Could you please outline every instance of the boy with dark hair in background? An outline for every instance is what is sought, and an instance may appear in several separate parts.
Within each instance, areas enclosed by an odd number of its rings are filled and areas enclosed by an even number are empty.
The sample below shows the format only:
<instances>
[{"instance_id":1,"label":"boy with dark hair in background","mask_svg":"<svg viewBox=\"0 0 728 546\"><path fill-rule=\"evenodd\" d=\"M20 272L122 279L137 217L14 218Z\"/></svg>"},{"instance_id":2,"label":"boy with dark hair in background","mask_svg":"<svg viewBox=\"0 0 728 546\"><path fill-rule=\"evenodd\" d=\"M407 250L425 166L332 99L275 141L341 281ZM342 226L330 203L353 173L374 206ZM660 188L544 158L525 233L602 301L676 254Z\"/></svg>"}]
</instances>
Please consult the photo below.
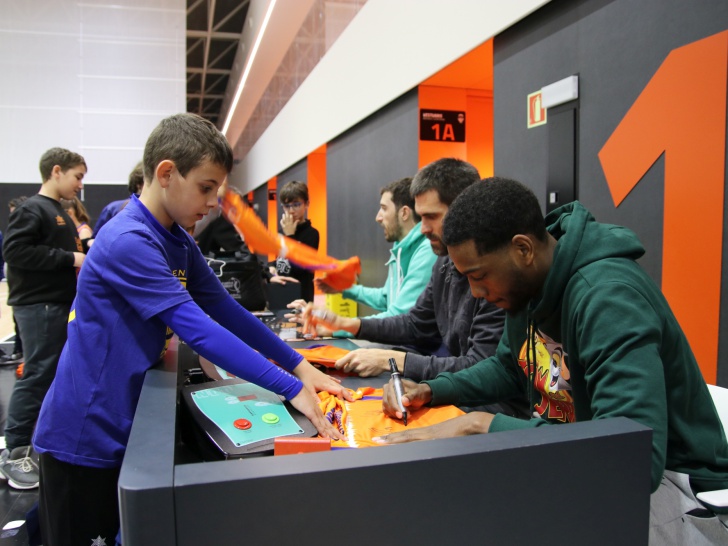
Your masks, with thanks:
<instances>
[{"instance_id":1,"label":"boy with dark hair in background","mask_svg":"<svg viewBox=\"0 0 728 546\"><path fill-rule=\"evenodd\" d=\"M15 489L30 489L38 486L38 467L31 449L31 439L41 405L54 378L60 354L66 340L66 327L71 305L76 294L76 277L85 257L75 226L61 205L61 199L73 199L83 186L82 181L87 170L83 156L62 148L52 148L44 153L40 161L40 171L43 182L39 193L23 202L10 216L7 233L3 246L3 254L8 266L9 305L13 307L13 313L22 339L25 359L23 375L16 381L9 404L5 432L6 448L0 455L0 472Z\"/></svg>"},{"instance_id":2,"label":"boy with dark hair in background","mask_svg":"<svg viewBox=\"0 0 728 546\"><path fill-rule=\"evenodd\" d=\"M339 383L317 370L282 341L268 327L233 300L212 271L192 238L182 227L192 226L217 206L217 190L232 168L232 151L224 136L209 121L192 114L179 114L164 119L150 134L144 150L144 186L140 197L132 196L128 205L108 223L98 235L79 277L79 290L68 324L68 340L59 363L57 376L42 407L33 443L40 456L41 478L39 513L44 545L112 543L119 529L117 481L146 371L161 359L174 333L200 355L236 375L282 395L311 420L324 437L342 437L320 412L316 389L351 398Z\"/></svg>"},{"instance_id":3,"label":"boy with dark hair in background","mask_svg":"<svg viewBox=\"0 0 728 546\"><path fill-rule=\"evenodd\" d=\"M299 181L291 181L284 185L279 192L279 199L284 211L280 223L282 234L317 250L319 246L319 232L306 217L309 207L309 194L307 185ZM301 285L301 298L308 302L312 301L314 296L314 272L299 267L291 263L288 259L279 257L276 261L275 270L275 275L279 277L290 277L297 280Z\"/></svg>"}]
</instances>

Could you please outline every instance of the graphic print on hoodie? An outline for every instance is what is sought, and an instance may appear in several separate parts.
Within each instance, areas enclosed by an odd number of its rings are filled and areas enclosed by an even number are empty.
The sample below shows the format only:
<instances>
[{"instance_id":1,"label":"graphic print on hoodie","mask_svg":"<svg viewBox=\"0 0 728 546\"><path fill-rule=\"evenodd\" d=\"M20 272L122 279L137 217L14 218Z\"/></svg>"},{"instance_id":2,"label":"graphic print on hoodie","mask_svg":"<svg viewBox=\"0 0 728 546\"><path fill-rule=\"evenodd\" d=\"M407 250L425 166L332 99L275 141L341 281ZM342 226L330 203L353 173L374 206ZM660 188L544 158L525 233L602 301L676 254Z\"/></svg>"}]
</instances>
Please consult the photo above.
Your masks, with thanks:
<instances>
[{"instance_id":1,"label":"graphic print on hoodie","mask_svg":"<svg viewBox=\"0 0 728 546\"><path fill-rule=\"evenodd\" d=\"M521 348L518 359L519 366L532 384L537 392L541 394L541 399L534 404L535 413L539 417L550 421L567 422L575 422L575 415L573 398L571 394L570 374L567 362L567 354L561 345L540 331L534 329L532 324L527 339L530 338L535 347L535 364L532 357L528 359L529 343L525 342Z\"/></svg>"}]
</instances>

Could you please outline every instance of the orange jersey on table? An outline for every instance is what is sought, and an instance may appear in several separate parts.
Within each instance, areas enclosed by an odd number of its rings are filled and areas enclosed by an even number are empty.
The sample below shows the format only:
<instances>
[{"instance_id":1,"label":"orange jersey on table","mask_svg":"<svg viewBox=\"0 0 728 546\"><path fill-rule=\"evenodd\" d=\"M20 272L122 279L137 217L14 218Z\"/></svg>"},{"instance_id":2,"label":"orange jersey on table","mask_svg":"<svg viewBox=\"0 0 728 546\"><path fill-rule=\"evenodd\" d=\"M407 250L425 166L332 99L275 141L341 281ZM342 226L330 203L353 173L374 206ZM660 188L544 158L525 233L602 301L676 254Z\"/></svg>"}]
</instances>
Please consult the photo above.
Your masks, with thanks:
<instances>
[{"instance_id":1,"label":"orange jersey on table","mask_svg":"<svg viewBox=\"0 0 728 546\"><path fill-rule=\"evenodd\" d=\"M309 362L313 364L319 364L329 368L333 368L336 361L340 359L350 352L350 350L328 345L319 345L306 348L294 349L305 358Z\"/></svg>"},{"instance_id":2,"label":"orange jersey on table","mask_svg":"<svg viewBox=\"0 0 728 546\"><path fill-rule=\"evenodd\" d=\"M240 196L236 192L228 191L222 200L221 207L224 215L242 236L246 244L257 253L266 254L273 254L281 258L286 258L298 266L309 270L322 271L327 284L338 290L343 290L352 286L356 282L356 277L361 271L361 264L359 258L355 256L345 260L337 260L328 256L321 256L317 250L285 236L269 232L260 219L251 208L247 206Z\"/></svg>"},{"instance_id":3,"label":"orange jersey on table","mask_svg":"<svg viewBox=\"0 0 728 546\"><path fill-rule=\"evenodd\" d=\"M409 414L407 428L402 421L388 417L382 412L382 400L383 390L366 387L351 391L356 401L352 402L339 399L334 395L324 392L318 393L320 400L320 407L326 418L346 437L346 441L338 440L332 440L331 444L332 448L351 448L379 446L383 445L374 442L372 438L408 429L427 426L442 422L464 414L463 411L454 406L423 407L416 411Z\"/></svg>"}]
</instances>

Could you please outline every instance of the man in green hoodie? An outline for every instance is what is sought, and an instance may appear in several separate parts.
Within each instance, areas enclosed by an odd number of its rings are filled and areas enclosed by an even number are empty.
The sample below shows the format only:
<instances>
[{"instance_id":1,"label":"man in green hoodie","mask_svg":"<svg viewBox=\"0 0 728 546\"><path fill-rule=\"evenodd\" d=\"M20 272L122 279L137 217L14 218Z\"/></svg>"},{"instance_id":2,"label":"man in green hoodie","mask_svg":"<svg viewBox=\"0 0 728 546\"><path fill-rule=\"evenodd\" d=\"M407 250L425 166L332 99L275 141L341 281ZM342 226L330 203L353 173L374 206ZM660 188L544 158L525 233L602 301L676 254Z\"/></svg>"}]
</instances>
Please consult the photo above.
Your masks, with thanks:
<instances>
[{"instance_id":1,"label":"man in green hoodie","mask_svg":"<svg viewBox=\"0 0 728 546\"><path fill-rule=\"evenodd\" d=\"M477 411L441 424L381 437L383 444L491 432L624 416L653 429L650 544L711 544L728 542L728 530L718 517L681 517L693 510L705 511L693 493L728 488L728 443L712 400L688 342L661 291L635 261L646 252L632 230L600 223L577 201L553 211L544 219L537 198L528 188L513 180L493 178L467 188L451 205L443 227L444 240L456 269L468 278L473 296L484 298L507 312L505 331L495 355L459 372L439 374L435 379L418 383L405 381L404 405L412 410L426 404L481 405L519 394L528 397L535 416L527 421ZM390 388L385 388L384 412L399 418Z\"/></svg>"},{"instance_id":2,"label":"man in green hoodie","mask_svg":"<svg viewBox=\"0 0 728 546\"><path fill-rule=\"evenodd\" d=\"M369 306L380 312L368 318L379 318L393 316L405 313L412 308L430 280L432 269L437 257L432 250L429 241L420 230L420 216L415 212L414 199L410 192L411 178L405 178L389 184L380 191L380 207L375 220L383 227L386 241L393 243L387 263L388 275L383 287L368 287L357 284L342 292L344 297ZM339 293L321 279L316 279L315 284L322 292L330 294Z\"/></svg>"}]
</instances>

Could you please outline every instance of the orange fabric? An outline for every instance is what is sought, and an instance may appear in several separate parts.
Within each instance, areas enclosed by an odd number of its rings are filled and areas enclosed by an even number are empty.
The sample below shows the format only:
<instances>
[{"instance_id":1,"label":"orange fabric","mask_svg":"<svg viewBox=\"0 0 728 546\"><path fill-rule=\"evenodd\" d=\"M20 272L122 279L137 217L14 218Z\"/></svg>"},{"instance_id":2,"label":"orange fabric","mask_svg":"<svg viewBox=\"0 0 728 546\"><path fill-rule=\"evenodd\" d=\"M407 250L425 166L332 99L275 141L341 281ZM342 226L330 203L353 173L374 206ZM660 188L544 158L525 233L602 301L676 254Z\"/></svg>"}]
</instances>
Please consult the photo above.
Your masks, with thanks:
<instances>
[{"instance_id":1,"label":"orange fabric","mask_svg":"<svg viewBox=\"0 0 728 546\"><path fill-rule=\"evenodd\" d=\"M329 345L315 346L317 347L294 349L305 358L309 362L323 365L330 368L334 367L335 362L350 352L349 350Z\"/></svg>"},{"instance_id":2,"label":"orange fabric","mask_svg":"<svg viewBox=\"0 0 728 546\"><path fill-rule=\"evenodd\" d=\"M328 256L319 255L318 251L288 237L268 231L258 216L243 201L237 193L229 191L225 194L221 204L223 213L243 237L247 244L261 254L272 254L289 260L304 269L325 271L326 282L336 289L342 290L351 286L355 283L356 277L361 271L361 266L359 258L355 256L346 260L337 260Z\"/></svg>"},{"instance_id":3,"label":"orange fabric","mask_svg":"<svg viewBox=\"0 0 728 546\"><path fill-rule=\"evenodd\" d=\"M383 390L367 387L351 391L356 401L350 402L342 400L331 394L324 392L318 393L320 400L320 408L326 417L340 432L346 436L346 441L332 440L332 447L337 448L370 447L383 445L373 442L372 438L404 430L436 424L464 414L461 410L454 406L423 407L408 416L407 428L402 421L388 417L382 411L382 400Z\"/></svg>"},{"instance_id":4,"label":"orange fabric","mask_svg":"<svg viewBox=\"0 0 728 546\"><path fill-rule=\"evenodd\" d=\"M598 154L615 206L619 206L664 153L664 192L662 274L662 291L687 338L707 383L716 383L721 303L721 268L726 258L719 252L704 252L704 248L723 249L726 130L726 98L728 94L728 31L724 31L672 50L644 88Z\"/></svg>"}]
</instances>

